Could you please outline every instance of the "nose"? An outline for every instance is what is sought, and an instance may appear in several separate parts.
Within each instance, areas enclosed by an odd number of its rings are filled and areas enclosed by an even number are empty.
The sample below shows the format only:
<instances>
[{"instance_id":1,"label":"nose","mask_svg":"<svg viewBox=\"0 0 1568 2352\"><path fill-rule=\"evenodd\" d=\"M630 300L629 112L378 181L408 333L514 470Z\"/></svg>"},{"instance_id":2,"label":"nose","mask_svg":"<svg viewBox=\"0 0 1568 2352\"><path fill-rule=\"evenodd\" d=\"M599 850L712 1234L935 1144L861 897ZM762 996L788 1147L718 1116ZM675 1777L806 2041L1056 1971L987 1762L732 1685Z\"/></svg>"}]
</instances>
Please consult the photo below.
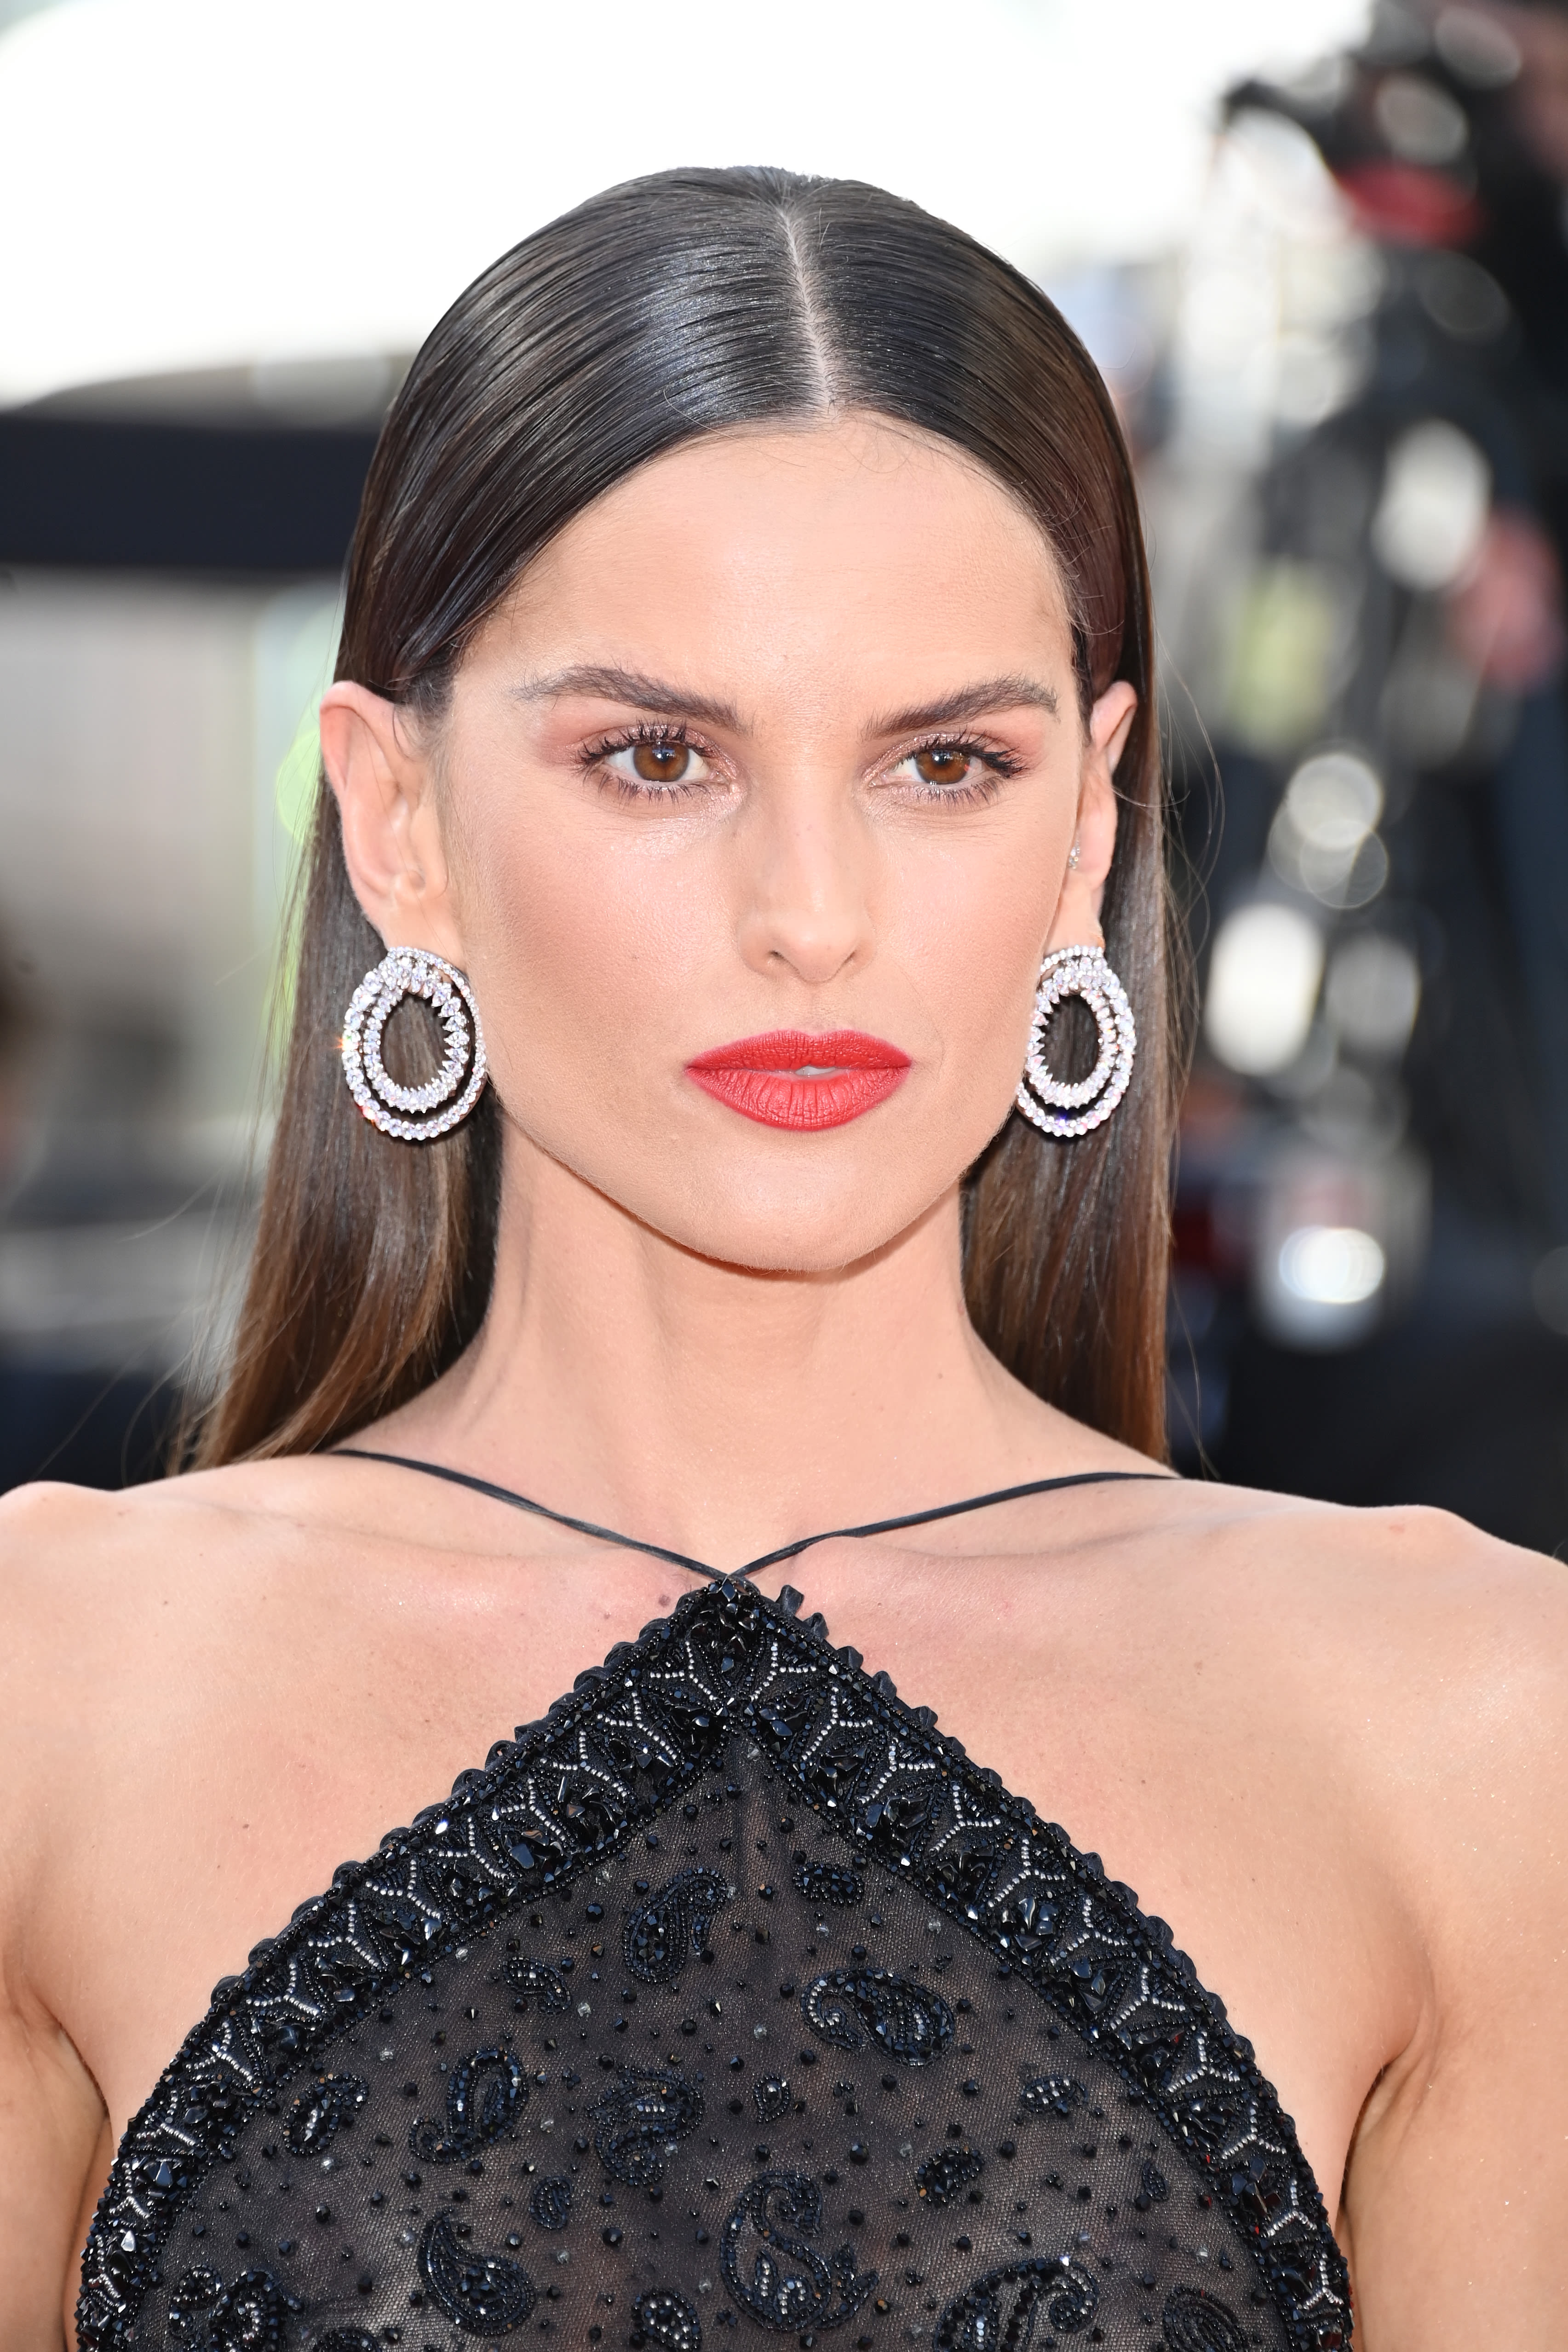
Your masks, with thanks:
<instances>
[{"instance_id":1,"label":"nose","mask_svg":"<svg viewBox=\"0 0 1568 2352\"><path fill-rule=\"evenodd\" d=\"M803 780L797 787L769 793L741 829L736 845L741 867L737 942L747 966L760 972L793 974L810 986L821 986L863 964L873 951L875 934L871 899L874 850L858 812Z\"/></svg>"}]
</instances>

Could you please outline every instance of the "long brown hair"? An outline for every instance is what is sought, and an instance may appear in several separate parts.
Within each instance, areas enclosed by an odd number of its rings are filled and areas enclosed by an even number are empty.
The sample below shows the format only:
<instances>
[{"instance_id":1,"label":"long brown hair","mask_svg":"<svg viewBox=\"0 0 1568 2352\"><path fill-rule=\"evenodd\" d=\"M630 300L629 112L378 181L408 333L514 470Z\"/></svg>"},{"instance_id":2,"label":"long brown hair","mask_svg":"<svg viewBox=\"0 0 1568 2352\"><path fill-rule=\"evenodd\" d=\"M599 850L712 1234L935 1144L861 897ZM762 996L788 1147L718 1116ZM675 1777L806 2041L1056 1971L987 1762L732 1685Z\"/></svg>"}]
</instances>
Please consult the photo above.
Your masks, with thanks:
<instances>
[{"instance_id":1,"label":"long brown hair","mask_svg":"<svg viewBox=\"0 0 1568 2352\"><path fill-rule=\"evenodd\" d=\"M1117 777L1121 825L1103 915L1109 954L1129 990L1143 1040L1129 1093L1113 1118L1079 1141L1052 1143L1014 1114L971 1173L965 1196L965 1284L974 1326L1000 1361L1043 1398L1153 1455L1164 1452L1163 1337L1176 1064L1168 977L1163 787L1154 694L1149 593L1131 465L1111 403L1093 364L1053 306L1026 278L956 229L873 187L766 170L680 170L611 189L517 246L469 287L426 341L391 410L372 461L351 551L338 673L435 719L472 635L552 535L632 468L696 436L747 422L808 420L835 406L880 413L940 436L977 458L1039 519L1065 577L1083 709L1117 678L1133 684L1139 706ZM228 1371L189 1457L205 1465L323 1447L402 1403L453 1363L484 1318L493 1270L499 1179L498 1111L492 1091L463 1129L420 1148L388 1140L359 1117L341 1078L337 1035L352 987L384 950L349 887L333 795L320 789L300 905L291 1034L253 1261ZM404 1040L405 1067L424 1075L427 1041Z\"/></svg>"}]
</instances>

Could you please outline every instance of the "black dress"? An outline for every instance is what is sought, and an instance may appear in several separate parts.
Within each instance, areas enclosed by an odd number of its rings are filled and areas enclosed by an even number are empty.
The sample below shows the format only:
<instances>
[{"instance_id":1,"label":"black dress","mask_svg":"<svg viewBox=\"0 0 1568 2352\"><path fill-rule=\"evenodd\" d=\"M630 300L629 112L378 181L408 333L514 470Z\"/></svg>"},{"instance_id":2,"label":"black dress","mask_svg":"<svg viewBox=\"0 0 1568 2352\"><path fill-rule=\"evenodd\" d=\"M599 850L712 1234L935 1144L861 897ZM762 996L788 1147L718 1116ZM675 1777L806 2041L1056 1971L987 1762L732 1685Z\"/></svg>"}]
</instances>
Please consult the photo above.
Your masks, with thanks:
<instances>
[{"instance_id":1,"label":"black dress","mask_svg":"<svg viewBox=\"0 0 1568 2352\"><path fill-rule=\"evenodd\" d=\"M1346 2271L1289 2117L1164 1923L937 1727L785 1592L772 1603L742 1578L712 1580L610 1658L365 1863L347 1864L214 1998L124 2137L88 2239L77 2327L85 2352L460 2352L476 2342L719 2352L765 2336L866 2352L1039 2352L1092 2343L1124 2352L1338 2352L1352 2340Z\"/></svg>"}]
</instances>

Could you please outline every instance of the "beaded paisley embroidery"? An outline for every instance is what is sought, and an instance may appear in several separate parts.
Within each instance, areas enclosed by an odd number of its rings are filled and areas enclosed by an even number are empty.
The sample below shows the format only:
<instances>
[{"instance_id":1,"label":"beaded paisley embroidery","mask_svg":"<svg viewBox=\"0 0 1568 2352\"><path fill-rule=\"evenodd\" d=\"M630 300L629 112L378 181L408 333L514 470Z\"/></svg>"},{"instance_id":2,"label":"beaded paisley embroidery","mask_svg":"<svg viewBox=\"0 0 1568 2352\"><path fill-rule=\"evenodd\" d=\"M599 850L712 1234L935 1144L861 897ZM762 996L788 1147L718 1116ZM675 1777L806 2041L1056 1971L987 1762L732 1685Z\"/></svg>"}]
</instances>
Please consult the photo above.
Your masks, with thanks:
<instances>
[{"instance_id":1,"label":"beaded paisley embroidery","mask_svg":"<svg viewBox=\"0 0 1568 2352\"><path fill-rule=\"evenodd\" d=\"M125 2136L87 2243L77 2326L82 2352L437 2352L554 2336L566 2344L713 2352L749 2333L873 2352L1037 2352L1094 2343L1123 2352L1344 2352L1352 2338L1345 2270L1289 2118L1163 1923L897 1695L786 1592L773 1604L740 1580L695 1591L417 1820L337 1876L214 2000Z\"/></svg>"}]
</instances>

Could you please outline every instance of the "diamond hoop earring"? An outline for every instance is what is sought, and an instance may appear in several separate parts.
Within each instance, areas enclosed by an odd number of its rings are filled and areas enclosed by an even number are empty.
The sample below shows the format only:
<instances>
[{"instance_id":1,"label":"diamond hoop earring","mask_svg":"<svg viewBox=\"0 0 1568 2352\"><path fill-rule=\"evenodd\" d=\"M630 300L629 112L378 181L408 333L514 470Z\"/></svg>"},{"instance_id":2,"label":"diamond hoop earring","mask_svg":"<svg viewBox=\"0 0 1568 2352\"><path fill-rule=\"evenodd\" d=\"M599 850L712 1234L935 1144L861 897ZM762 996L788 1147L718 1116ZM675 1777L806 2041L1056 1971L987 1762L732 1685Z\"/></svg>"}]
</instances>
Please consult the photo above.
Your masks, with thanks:
<instances>
[{"instance_id":1,"label":"diamond hoop earring","mask_svg":"<svg viewBox=\"0 0 1568 2352\"><path fill-rule=\"evenodd\" d=\"M486 1084L487 1069L485 1044L475 1001L466 977L442 957L427 950L394 947L365 977L355 991L344 1020L341 1054L347 1086L362 1116L380 1131L411 1144L427 1141L447 1133L468 1117ZM386 1073L382 1052L383 1032L392 1011L408 996L420 996L431 1005L443 1028L444 1062L434 1076L419 1087L402 1087Z\"/></svg>"},{"instance_id":2,"label":"diamond hoop earring","mask_svg":"<svg viewBox=\"0 0 1568 2352\"><path fill-rule=\"evenodd\" d=\"M1109 1118L1128 1088L1136 1044L1135 1028L1126 993L1100 948L1082 946L1058 950L1045 958L1040 974L1024 1071L1016 1094L1017 1108L1043 1133L1055 1139L1071 1139L1092 1130ZM1085 1079L1072 1083L1055 1076L1044 1060L1044 1036L1052 1015L1064 997L1081 996L1095 1016L1100 1051L1093 1069Z\"/></svg>"}]
</instances>

